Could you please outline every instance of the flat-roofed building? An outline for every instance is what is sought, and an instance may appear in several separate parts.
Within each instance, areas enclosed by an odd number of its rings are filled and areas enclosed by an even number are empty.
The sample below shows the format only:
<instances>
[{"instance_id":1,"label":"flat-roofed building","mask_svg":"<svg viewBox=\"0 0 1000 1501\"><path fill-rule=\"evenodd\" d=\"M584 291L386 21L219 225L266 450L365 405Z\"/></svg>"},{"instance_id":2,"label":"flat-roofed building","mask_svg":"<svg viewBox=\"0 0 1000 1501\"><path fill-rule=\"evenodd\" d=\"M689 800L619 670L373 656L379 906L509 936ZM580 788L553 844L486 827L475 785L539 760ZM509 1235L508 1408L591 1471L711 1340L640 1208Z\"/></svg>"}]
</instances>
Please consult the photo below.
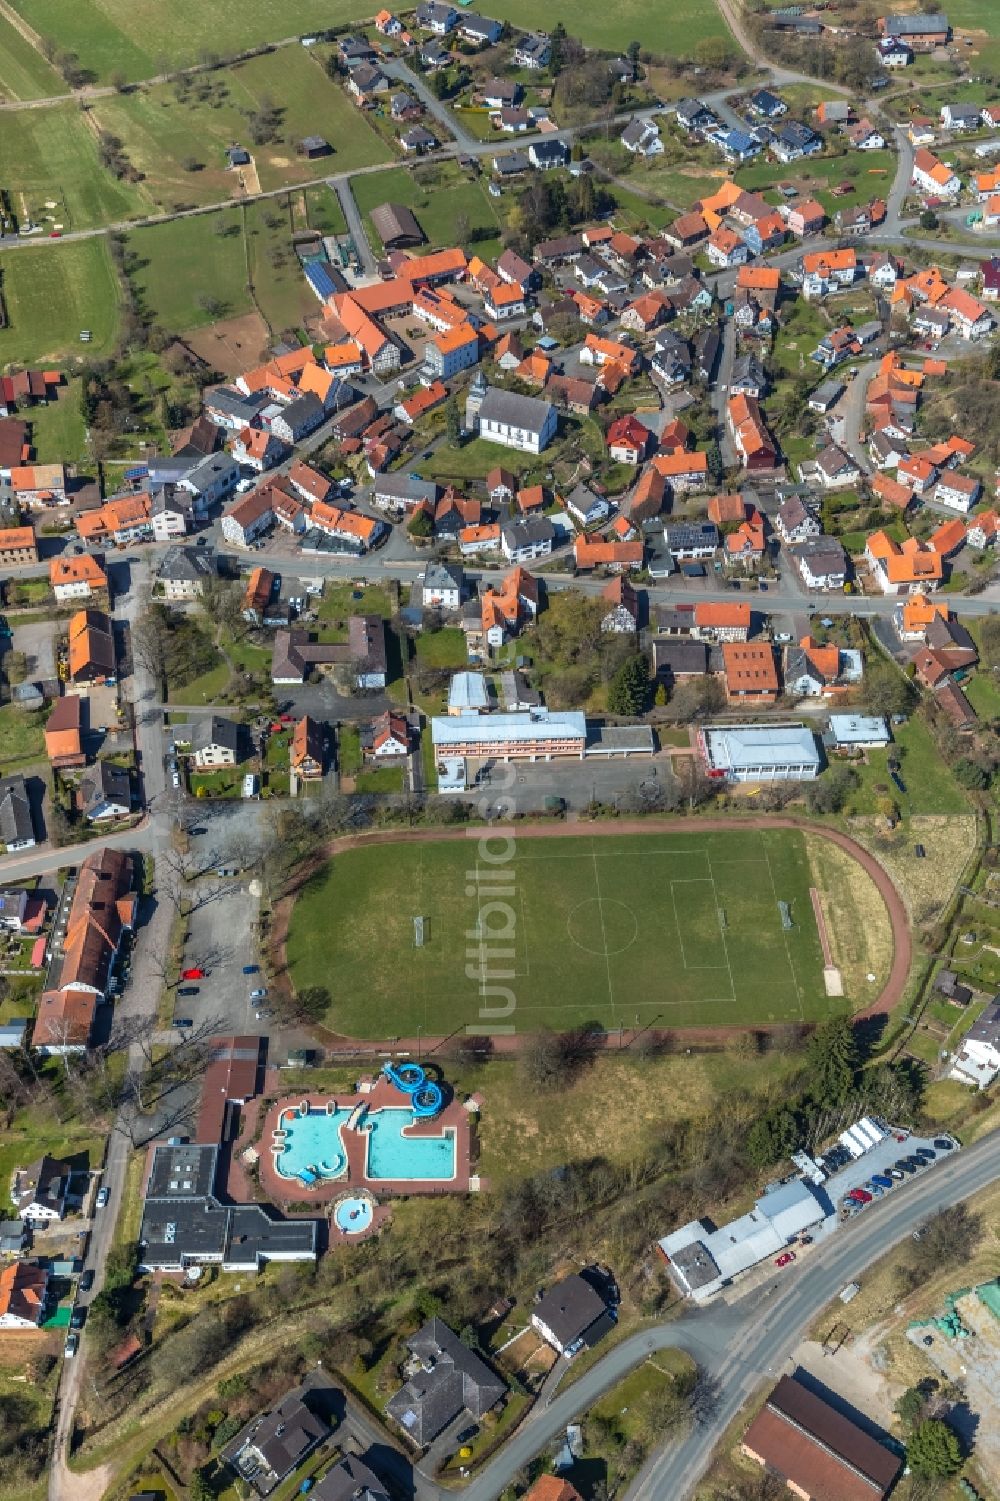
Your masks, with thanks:
<instances>
[{"instance_id":1,"label":"flat-roofed building","mask_svg":"<svg viewBox=\"0 0 1000 1501\"><path fill-rule=\"evenodd\" d=\"M431 722L432 740L436 755L452 758L470 758L491 757L507 761L517 759L549 761L554 757L570 756L583 757L587 738L585 714L578 711L551 711L543 706L526 712L481 715L476 713L434 717Z\"/></svg>"},{"instance_id":2,"label":"flat-roofed building","mask_svg":"<svg viewBox=\"0 0 1000 1501\"><path fill-rule=\"evenodd\" d=\"M775 725L751 724L703 729L698 732L698 743L707 774L710 778L740 782L812 780L819 774L821 762L815 734L801 722Z\"/></svg>"}]
</instances>

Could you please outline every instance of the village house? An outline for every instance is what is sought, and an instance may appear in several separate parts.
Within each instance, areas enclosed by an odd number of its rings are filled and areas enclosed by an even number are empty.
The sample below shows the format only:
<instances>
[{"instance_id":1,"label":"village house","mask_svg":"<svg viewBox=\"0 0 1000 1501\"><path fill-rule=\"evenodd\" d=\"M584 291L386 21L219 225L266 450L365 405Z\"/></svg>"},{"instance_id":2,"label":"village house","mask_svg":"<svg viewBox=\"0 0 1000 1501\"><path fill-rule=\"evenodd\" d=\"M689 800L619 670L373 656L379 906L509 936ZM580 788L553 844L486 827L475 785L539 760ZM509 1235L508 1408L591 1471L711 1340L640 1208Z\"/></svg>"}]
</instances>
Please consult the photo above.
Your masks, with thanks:
<instances>
[{"instance_id":1,"label":"village house","mask_svg":"<svg viewBox=\"0 0 1000 1501\"><path fill-rule=\"evenodd\" d=\"M729 703L772 703L776 701L780 688L774 653L768 642L745 642L726 641L722 647L724 682Z\"/></svg>"},{"instance_id":2,"label":"village house","mask_svg":"<svg viewBox=\"0 0 1000 1501\"><path fill-rule=\"evenodd\" d=\"M943 578L942 557L912 536L902 544L898 544L884 532L879 531L868 536L865 551L865 557L874 580L884 594L891 595L931 592L938 588Z\"/></svg>"},{"instance_id":3,"label":"village house","mask_svg":"<svg viewBox=\"0 0 1000 1501\"><path fill-rule=\"evenodd\" d=\"M103 567L103 559L98 555L83 555L75 557L60 556L51 560L49 564L49 579L56 601L62 603L108 596L108 579Z\"/></svg>"}]
</instances>

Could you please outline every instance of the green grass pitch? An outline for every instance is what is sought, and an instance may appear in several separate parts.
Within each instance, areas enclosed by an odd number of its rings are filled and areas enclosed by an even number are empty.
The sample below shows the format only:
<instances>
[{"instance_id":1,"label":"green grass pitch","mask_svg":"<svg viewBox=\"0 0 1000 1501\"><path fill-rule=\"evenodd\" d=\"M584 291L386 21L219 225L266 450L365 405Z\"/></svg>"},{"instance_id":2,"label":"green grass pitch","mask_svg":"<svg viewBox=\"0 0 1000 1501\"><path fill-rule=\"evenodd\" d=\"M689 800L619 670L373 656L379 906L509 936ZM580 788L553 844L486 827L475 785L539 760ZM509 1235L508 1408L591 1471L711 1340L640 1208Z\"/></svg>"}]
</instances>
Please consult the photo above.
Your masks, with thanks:
<instances>
[{"instance_id":1,"label":"green grass pitch","mask_svg":"<svg viewBox=\"0 0 1000 1501\"><path fill-rule=\"evenodd\" d=\"M824 993L821 951L809 894L810 868L802 835L792 830L705 833L693 828L682 833L563 839L519 838L513 860L498 868L507 887L494 898L485 882L470 883L466 872L476 870L479 831L462 841L359 848L336 858L309 882L297 899L288 940L289 969L296 988L324 984L334 998L326 1024L342 1034L366 1038L448 1034L455 1029L490 1030L480 1012L477 927L481 905L490 926L513 924L513 960L489 959L489 972L514 971L494 981L515 993L514 1016L493 1019L521 1031L546 1026L560 1030L595 1021L607 1027L727 1025L822 1019L834 1009ZM425 946L415 947L413 917L428 919ZM782 927L779 900L791 905L792 928ZM486 913L491 899L507 904Z\"/></svg>"}]
</instances>

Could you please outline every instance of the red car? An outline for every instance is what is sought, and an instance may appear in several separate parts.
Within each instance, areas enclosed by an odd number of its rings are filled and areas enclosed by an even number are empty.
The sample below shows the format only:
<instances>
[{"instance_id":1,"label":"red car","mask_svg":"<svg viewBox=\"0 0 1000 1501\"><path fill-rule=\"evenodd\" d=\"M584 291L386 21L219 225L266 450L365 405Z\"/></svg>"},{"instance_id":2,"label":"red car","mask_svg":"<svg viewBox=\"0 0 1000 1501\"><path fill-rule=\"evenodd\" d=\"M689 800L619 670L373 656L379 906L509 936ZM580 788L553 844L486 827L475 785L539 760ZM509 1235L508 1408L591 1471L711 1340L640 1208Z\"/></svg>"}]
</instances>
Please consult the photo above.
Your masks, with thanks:
<instances>
[{"instance_id":1,"label":"red car","mask_svg":"<svg viewBox=\"0 0 1000 1501\"><path fill-rule=\"evenodd\" d=\"M62 238L62 232L55 230L49 233L49 238Z\"/></svg>"},{"instance_id":2,"label":"red car","mask_svg":"<svg viewBox=\"0 0 1000 1501\"><path fill-rule=\"evenodd\" d=\"M863 1189L858 1188L852 1191L848 1196L850 1198L861 1204L867 1204L872 1202L873 1196L871 1193Z\"/></svg>"},{"instance_id":3,"label":"red car","mask_svg":"<svg viewBox=\"0 0 1000 1501\"><path fill-rule=\"evenodd\" d=\"M295 722L292 715L285 713L280 716L280 722L283 724L289 724Z\"/></svg>"},{"instance_id":4,"label":"red car","mask_svg":"<svg viewBox=\"0 0 1000 1501\"><path fill-rule=\"evenodd\" d=\"M197 980L205 977L205 971L198 967L183 969L181 978L185 980Z\"/></svg>"},{"instance_id":5,"label":"red car","mask_svg":"<svg viewBox=\"0 0 1000 1501\"><path fill-rule=\"evenodd\" d=\"M779 1268L787 1266L795 1260L795 1253L791 1251L787 1251L776 1259L775 1264Z\"/></svg>"}]
</instances>

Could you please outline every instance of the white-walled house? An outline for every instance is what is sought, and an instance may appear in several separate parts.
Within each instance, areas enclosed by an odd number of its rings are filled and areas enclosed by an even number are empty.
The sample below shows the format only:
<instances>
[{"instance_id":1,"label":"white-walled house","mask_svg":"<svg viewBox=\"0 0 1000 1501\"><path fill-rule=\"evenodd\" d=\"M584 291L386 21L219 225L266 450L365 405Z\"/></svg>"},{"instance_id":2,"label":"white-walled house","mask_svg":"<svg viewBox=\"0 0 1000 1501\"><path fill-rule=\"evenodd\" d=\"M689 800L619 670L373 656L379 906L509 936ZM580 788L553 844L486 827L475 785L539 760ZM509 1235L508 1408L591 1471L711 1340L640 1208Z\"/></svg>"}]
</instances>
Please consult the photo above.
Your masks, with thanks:
<instances>
[{"instance_id":1,"label":"white-walled house","mask_svg":"<svg viewBox=\"0 0 1000 1501\"><path fill-rule=\"evenodd\" d=\"M1000 1002L994 1000L987 1008L966 1034L953 1058L950 1077L981 1089L987 1087L1000 1073Z\"/></svg>"}]
</instances>

